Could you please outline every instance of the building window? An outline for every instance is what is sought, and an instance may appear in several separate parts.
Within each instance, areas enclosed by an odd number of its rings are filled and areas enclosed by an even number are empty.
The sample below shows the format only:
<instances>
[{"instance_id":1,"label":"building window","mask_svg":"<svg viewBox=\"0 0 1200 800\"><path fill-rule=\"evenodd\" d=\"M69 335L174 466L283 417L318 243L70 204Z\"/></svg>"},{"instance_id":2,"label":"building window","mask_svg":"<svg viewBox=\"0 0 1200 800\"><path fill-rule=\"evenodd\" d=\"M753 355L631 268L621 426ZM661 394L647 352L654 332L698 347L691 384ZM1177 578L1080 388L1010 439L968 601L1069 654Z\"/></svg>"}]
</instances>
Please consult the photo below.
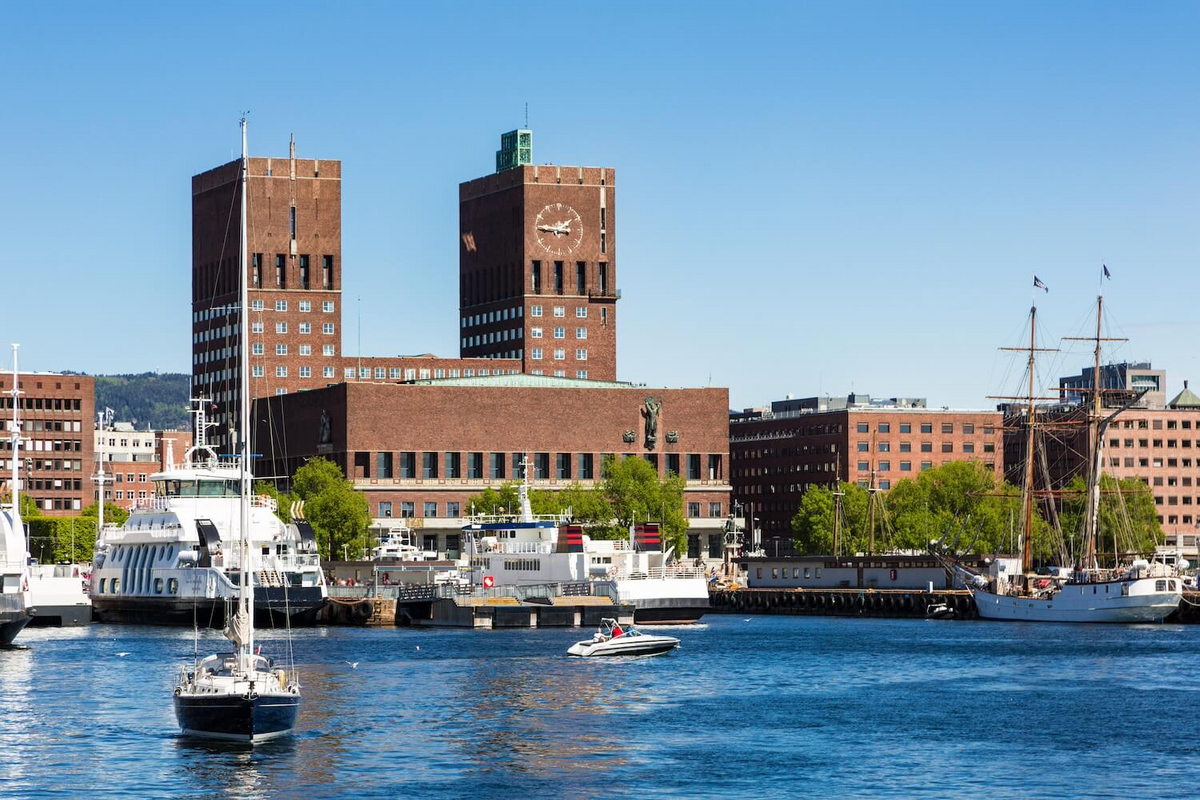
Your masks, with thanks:
<instances>
[{"instance_id":1,"label":"building window","mask_svg":"<svg viewBox=\"0 0 1200 800\"><path fill-rule=\"evenodd\" d=\"M303 335L304 334L311 334L311 323L304 322L299 324L299 333Z\"/></svg>"},{"instance_id":2,"label":"building window","mask_svg":"<svg viewBox=\"0 0 1200 800\"><path fill-rule=\"evenodd\" d=\"M323 334L328 335L333 335L335 331L334 323L323 323L322 328Z\"/></svg>"},{"instance_id":3,"label":"building window","mask_svg":"<svg viewBox=\"0 0 1200 800\"><path fill-rule=\"evenodd\" d=\"M900 471L907 472L911 471L911 461L901 461L899 467Z\"/></svg>"},{"instance_id":4,"label":"building window","mask_svg":"<svg viewBox=\"0 0 1200 800\"><path fill-rule=\"evenodd\" d=\"M576 327L576 338L582 340L587 339L587 329L584 327Z\"/></svg>"},{"instance_id":5,"label":"building window","mask_svg":"<svg viewBox=\"0 0 1200 800\"><path fill-rule=\"evenodd\" d=\"M922 442L920 446L920 452L933 452L932 443L930 442Z\"/></svg>"},{"instance_id":6,"label":"building window","mask_svg":"<svg viewBox=\"0 0 1200 800\"><path fill-rule=\"evenodd\" d=\"M277 344L275 350L275 355L287 355L288 350L288 346L285 344Z\"/></svg>"},{"instance_id":7,"label":"building window","mask_svg":"<svg viewBox=\"0 0 1200 800\"><path fill-rule=\"evenodd\" d=\"M944 434L953 434L953 423L941 423L941 432Z\"/></svg>"},{"instance_id":8,"label":"building window","mask_svg":"<svg viewBox=\"0 0 1200 800\"><path fill-rule=\"evenodd\" d=\"M311 301L304 300L306 301L299 301L299 311L303 313L307 313L311 312Z\"/></svg>"},{"instance_id":9,"label":"building window","mask_svg":"<svg viewBox=\"0 0 1200 800\"><path fill-rule=\"evenodd\" d=\"M402 518L411 518L415 516L415 502L411 501L401 501L400 506L400 514Z\"/></svg>"},{"instance_id":10,"label":"building window","mask_svg":"<svg viewBox=\"0 0 1200 800\"><path fill-rule=\"evenodd\" d=\"M281 365L276 367L276 377L287 377L288 372L286 366Z\"/></svg>"},{"instance_id":11,"label":"building window","mask_svg":"<svg viewBox=\"0 0 1200 800\"><path fill-rule=\"evenodd\" d=\"M286 322L277 322L275 326L275 332L278 334L286 334L288 331L288 327Z\"/></svg>"},{"instance_id":12,"label":"building window","mask_svg":"<svg viewBox=\"0 0 1200 800\"><path fill-rule=\"evenodd\" d=\"M531 338L541 339L543 335L543 332L541 327L532 327L530 332Z\"/></svg>"},{"instance_id":13,"label":"building window","mask_svg":"<svg viewBox=\"0 0 1200 800\"><path fill-rule=\"evenodd\" d=\"M974 453L974 444L970 442L965 442L962 446L962 453Z\"/></svg>"},{"instance_id":14,"label":"building window","mask_svg":"<svg viewBox=\"0 0 1200 800\"><path fill-rule=\"evenodd\" d=\"M970 423L964 423L962 427L963 427L963 434L970 435L974 435L974 424Z\"/></svg>"},{"instance_id":15,"label":"building window","mask_svg":"<svg viewBox=\"0 0 1200 800\"><path fill-rule=\"evenodd\" d=\"M311 356L311 345L303 344L299 346L299 354L302 356Z\"/></svg>"},{"instance_id":16,"label":"building window","mask_svg":"<svg viewBox=\"0 0 1200 800\"><path fill-rule=\"evenodd\" d=\"M576 317L582 319L586 319L588 315L588 310L586 306L580 306L576 308Z\"/></svg>"},{"instance_id":17,"label":"building window","mask_svg":"<svg viewBox=\"0 0 1200 800\"><path fill-rule=\"evenodd\" d=\"M586 380L588 379L588 370L577 370L576 377L577 379Z\"/></svg>"},{"instance_id":18,"label":"building window","mask_svg":"<svg viewBox=\"0 0 1200 800\"><path fill-rule=\"evenodd\" d=\"M576 359L581 361L583 360L587 360L588 353L587 349L581 348L576 350Z\"/></svg>"},{"instance_id":19,"label":"building window","mask_svg":"<svg viewBox=\"0 0 1200 800\"><path fill-rule=\"evenodd\" d=\"M943 442L941 446L941 453L953 453L953 442Z\"/></svg>"},{"instance_id":20,"label":"building window","mask_svg":"<svg viewBox=\"0 0 1200 800\"><path fill-rule=\"evenodd\" d=\"M506 477L505 472L505 454L493 452L489 456L489 477L493 479L503 479Z\"/></svg>"},{"instance_id":21,"label":"building window","mask_svg":"<svg viewBox=\"0 0 1200 800\"><path fill-rule=\"evenodd\" d=\"M701 504L698 502L687 502L687 516L690 518L699 518L701 515Z\"/></svg>"},{"instance_id":22,"label":"building window","mask_svg":"<svg viewBox=\"0 0 1200 800\"><path fill-rule=\"evenodd\" d=\"M869 442L865 441L857 442L857 452L869 452Z\"/></svg>"},{"instance_id":23,"label":"building window","mask_svg":"<svg viewBox=\"0 0 1200 800\"><path fill-rule=\"evenodd\" d=\"M286 265L285 256L281 254L277 254L275 263L276 279L276 287L284 287L286 284Z\"/></svg>"},{"instance_id":24,"label":"building window","mask_svg":"<svg viewBox=\"0 0 1200 800\"><path fill-rule=\"evenodd\" d=\"M260 312L264 310L264 301L260 299L256 299L251 301L251 310L254 311L260 311Z\"/></svg>"},{"instance_id":25,"label":"building window","mask_svg":"<svg viewBox=\"0 0 1200 800\"><path fill-rule=\"evenodd\" d=\"M335 371L334 367L330 366L325 366L322 371L323 377L330 378L335 378Z\"/></svg>"},{"instance_id":26,"label":"building window","mask_svg":"<svg viewBox=\"0 0 1200 800\"><path fill-rule=\"evenodd\" d=\"M388 376L390 380L401 380L401 368L397 367L389 368Z\"/></svg>"},{"instance_id":27,"label":"building window","mask_svg":"<svg viewBox=\"0 0 1200 800\"><path fill-rule=\"evenodd\" d=\"M890 433L890 423L878 423L878 433Z\"/></svg>"},{"instance_id":28,"label":"building window","mask_svg":"<svg viewBox=\"0 0 1200 800\"><path fill-rule=\"evenodd\" d=\"M578 479L583 480L592 480L594 477L593 464L593 454L589 453L581 453L578 457Z\"/></svg>"},{"instance_id":29,"label":"building window","mask_svg":"<svg viewBox=\"0 0 1200 800\"><path fill-rule=\"evenodd\" d=\"M262 321L256 321L252 323L252 333L257 334L262 334L264 327Z\"/></svg>"},{"instance_id":30,"label":"building window","mask_svg":"<svg viewBox=\"0 0 1200 800\"><path fill-rule=\"evenodd\" d=\"M275 300L275 311L280 312L286 312L288 308L288 304L286 300Z\"/></svg>"},{"instance_id":31,"label":"building window","mask_svg":"<svg viewBox=\"0 0 1200 800\"><path fill-rule=\"evenodd\" d=\"M311 367L307 366L300 366L299 369L299 377L304 378L311 378Z\"/></svg>"},{"instance_id":32,"label":"building window","mask_svg":"<svg viewBox=\"0 0 1200 800\"><path fill-rule=\"evenodd\" d=\"M858 471L864 472L869 470L870 466L868 461L857 461L857 467Z\"/></svg>"},{"instance_id":33,"label":"building window","mask_svg":"<svg viewBox=\"0 0 1200 800\"><path fill-rule=\"evenodd\" d=\"M554 360L565 360L565 349L561 348L556 348L553 352L553 356Z\"/></svg>"},{"instance_id":34,"label":"building window","mask_svg":"<svg viewBox=\"0 0 1200 800\"><path fill-rule=\"evenodd\" d=\"M457 452L445 452L445 477L448 479L461 479L461 453Z\"/></svg>"},{"instance_id":35,"label":"building window","mask_svg":"<svg viewBox=\"0 0 1200 800\"><path fill-rule=\"evenodd\" d=\"M426 479L434 478L438 478L438 454L435 452L424 452L422 455L422 477Z\"/></svg>"},{"instance_id":36,"label":"building window","mask_svg":"<svg viewBox=\"0 0 1200 800\"><path fill-rule=\"evenodd\" d=\"M385 518L391 518L393 513L392 510L392 503L389 501L381 501L379 504L379 516Z\"/></svg>"},{"instance_id":37,"label":"building window","mask_svg":"<svg viewBox=\"0 0 1200 800\"><path fill-rule=\"evenodd\" d=\"M333 282L333 255L323 255L322 259L323 263L323 288L328 289L332 288Z\"/></svg>"},{"instance_id":38,"label":"building window","mask_svg":"<svg viewBox=\"0 0 1200 800\"><path fill-rule=\"evenodd\" d=\"M556 478L559 480L569 480L571 477L572 468L571 460L571 453L558 453L556 456Z\"/></svg>"},{"instance_id":39,"label":"building window","mask_svg":"<svg viewBox=\"0 0 1200 800\"><path fill-rule=\"evenodd\" d=\"M296 240L296 206L290 206L290 229L291 239Z\"/></svg>"},{"instance_id":40,"label":"building window","mask_svg":"<svg viewBox=\"0 0 1200 800\"><path fill-rule=\"evenodd\" d=\"M555 327L553 330L553 338L558 339L565 339L565 329L561 327Z\"/></svg>"},{"instance_id":41,"label":"building window","mask_svg":"<svg viewBox=\"0 0 1200 800\"><path fill-rule=\"evenodd\" d=\"M565 317L565 307L561 306L553 306L553 316L557 318L558 317Z\"/></svg>"},{"instance_id":42,"label":"building window","mask_svg":"<svg viewBox=\"0 0 1200 800\"><path fill-rule=\"evenodd\" d=\"M322 306L322 311L325 313L333 313L335 306L334 301L323 301Z\"/></svg>"},{"instance_id":43,"label":"building window","mask_svg":"<svg viewBox=\"0 0 1200 800\"><path fill-rule=\"evenodd\" d=\"M334 345L328 344L322 346L322 356L334 356L335 352Z\"/></svg>"},{"instance_id":44,"label":"building window","mask_svg":"<svg viewBox=\"0 0 1200 800\"><path fill-rule=\"evenodd\" d=\"M923 434L928 434L932 433L932 423L922 423L920 426L920 432Z\"/></svg>"},{"instance_id":45,"label":"building window","mask_svg":"<svg viewBox=\"0 0 1200 800\"><path fill-rule=\"evenodd\" d=\"M261 343L252 343L252 355L260 356L264 354L264 345Z\"/></svg>"},{"instance_id":46,"label":"building window","mask_svg":"<svg viewBox=\"0 0 1200 800\"><path fill-rule=\"evenodd\" d=\"M878 452L890 452L890 442L878 442Z\"/></svg>"},{"instance_id":47,"label":"building window","mask_svg":"<svg viewBox=\"0 0 1200 800\"><path fill-rule=\"evenodd\" d=\"M905 434L911 433L911 423L900 423L900 433Z\"/></svg>"},{"instance_id":48,"label":"building window","mask_svg":"<svg viewBox=\"0 0 1200 800\"><path fill-rule=\"evenodd\" d=\"M374 378L377 380L384 380L386 373L386 368L382 367L374 367Z\"/></svg>"},{"instance_id":49,"label":"building window","mask_svg":"<svg viewBox=\"0 0 1200 800\"><path fill-rule=\"evenodd\" d=\"M857 432L862 433L869 433L869 423L857 423Z\"/></svg>"},{"instance_id":50,"label":"building window","mask_svg":"<svg viewBox=\"0 0 1200 800\"><path fill-rule=\"evenodd\" d=\"M542 317L542 306L538 305L531 305L530 308L530 317Z\"/></svg>"},{"instance_id":51,"label":"building window","mask_svg":"<svg viewBox=\"0 0 1200 800\"><path fill-rule=\"evenodd\" d=\"M263 366L259 365L254 365L252 368L252 377L259 378L264 377L264 370Z\"/></svg>"},{"instance_id":52,"label":"building window","mask_svg":"<svg viewBox=\"0 0 1200 800\"><path fill-rule=\"evenodd\" d=\"M467 469L467 475L468 479L481 479L484 477L483 456L483 452L472 452L468 454Z\"/></svg>"},{"instance_id":53,"label":"building window","mask_svg":"<svg viewBox=\"0 0 1200 800\"><path fill-rule=\"evenodd\" d=\"M701 479L701 456L698 454L688 454L687 459L687 480L697 480Z\"/></svg>"}]
</instances>

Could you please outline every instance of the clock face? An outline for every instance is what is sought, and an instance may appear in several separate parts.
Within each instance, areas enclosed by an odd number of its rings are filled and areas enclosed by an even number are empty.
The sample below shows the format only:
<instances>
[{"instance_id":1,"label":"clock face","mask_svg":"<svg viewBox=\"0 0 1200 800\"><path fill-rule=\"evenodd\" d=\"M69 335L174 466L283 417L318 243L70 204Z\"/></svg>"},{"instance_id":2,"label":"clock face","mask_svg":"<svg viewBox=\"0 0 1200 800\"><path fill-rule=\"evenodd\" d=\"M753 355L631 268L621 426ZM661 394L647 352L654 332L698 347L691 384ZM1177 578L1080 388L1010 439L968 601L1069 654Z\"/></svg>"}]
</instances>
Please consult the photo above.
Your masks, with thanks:
<instances>
[{"instance_id":1,"label":"clock face","mask_svg":"<svg viewBox=\"0 0 1200 800\"><path fill-rule=\"evenodd\" d=\"M583 232L582 220L578 212L568 205L556 202L548 205L538 213L535 223L535 231L539 244L549 254L562 256L572 253L581 244Z\"/></svg>"}]
</instances>

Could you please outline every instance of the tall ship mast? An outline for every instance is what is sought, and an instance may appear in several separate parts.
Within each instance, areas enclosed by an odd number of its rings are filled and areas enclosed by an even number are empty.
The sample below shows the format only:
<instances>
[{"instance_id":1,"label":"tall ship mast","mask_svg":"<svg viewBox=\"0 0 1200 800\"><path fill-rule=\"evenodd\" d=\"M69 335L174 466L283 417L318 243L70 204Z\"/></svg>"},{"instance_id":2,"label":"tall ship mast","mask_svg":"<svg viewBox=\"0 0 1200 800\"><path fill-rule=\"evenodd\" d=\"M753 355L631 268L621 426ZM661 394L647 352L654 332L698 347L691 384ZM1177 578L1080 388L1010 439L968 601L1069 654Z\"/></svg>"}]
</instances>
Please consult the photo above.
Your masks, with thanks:
<instances>
[{"instance_id":1,"label":"tall ship mast","mask_svg":"<svg viewBox=\"0 0 1200 800\"><path fill-rule=\"evenodd\" d=\"M1085 407L1087 478L1084 521L1079 551L1073 555L1063 548L1059 556L1059 568L1048 575L1035 573L1035 502L1042 496L1053 514L1053 494L1048 487L1039 491L1036 481L1039 452L1039 432L1043 425L1038 416L1038 401L1060 401L1058 397L1036 397L1035 361L1039 352L1056 352L1056 348L1037 347L1037 308L1035 303L1029 314L1030 338L1028 347L1001 349L1027 352L1027 395L995 399L1024 402L1024 411L1019 424L1024 435L1021 546L1020 560L998 558L992 561L987 576L970 571L948 554L937 553L945 565L970 587L981 619L1051 622L1086 622L1135 623L1160 621L1177 609L1182 595L1182 581L1170 566L1138 557L1124 564L1115 551L1113 568L1100 568L1097 550L1104 433L1109 423L1139 398L1130 401L1106 415L1100 383L1101 345L1107 341L1123 341L1102 336L1103 295L1096 302L1096 335L1091 337L1066 337L1068 341L1094 342L1094 382Z\"/></svg>"},{"instance_id":2,"label":"tall ship mast","mask_svg":"<svg viewBox=\"0 0 1200 800\"><path fill-rule=\"evenodd\" d=\"M247 261L247 173L246 118L241 119L242 149L240 181L239 300L239 411L237 422L238 467L236 484L240 522L238 584L235 610L223 632L234 646L233 654L216 654L181 667L174 689L174 707L183 735L254 743L286 735L294 729L300 702L300 688L293 665L280 669L255 646L254 593L252 549L251 483L249 421L249 315ZM288 650L290 654L290 632L288 628Z\"/></svg>"}]
</instances>

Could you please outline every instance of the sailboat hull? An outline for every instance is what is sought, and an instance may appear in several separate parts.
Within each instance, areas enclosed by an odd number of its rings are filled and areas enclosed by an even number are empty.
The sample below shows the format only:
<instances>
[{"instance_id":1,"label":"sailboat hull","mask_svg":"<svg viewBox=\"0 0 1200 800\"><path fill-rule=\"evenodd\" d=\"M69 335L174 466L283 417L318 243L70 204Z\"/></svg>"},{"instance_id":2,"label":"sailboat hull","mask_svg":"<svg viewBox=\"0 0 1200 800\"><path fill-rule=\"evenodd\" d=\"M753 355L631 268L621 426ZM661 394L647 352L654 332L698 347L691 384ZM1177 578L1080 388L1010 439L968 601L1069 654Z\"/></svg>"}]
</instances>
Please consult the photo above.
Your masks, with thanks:
<instances>
[{"instance_id":1,"label":"sailboat hull","mask_svg":"<svg viewBox=\"0 0 1200 800\"><path fill-rule=\"evenodd\" d=\"M1065 585L1049 599L1001 595L978 589L973 592L978 614L982 619L1037 622L1112 623L1126 624L1160 622L1178 608L1182 596L1180 591L1171 589L1169 585L1179 586L1178 582L1161 579L1142 579L1129 581Z\"/></svg>"},{"instance_id":2,"label":"sailboat hull","mask_svg":"<svg viewBox=\"0 0 1200 800\"><path fill-rule=\"evenodd\" d=\"M183 736L250 743L264 742L291 733L295 726L300 700L297 694L278 694L256 695L251 698L241 695L213 694L189 695L175 695L175 711Z\"/></svg>"}]
</instances>

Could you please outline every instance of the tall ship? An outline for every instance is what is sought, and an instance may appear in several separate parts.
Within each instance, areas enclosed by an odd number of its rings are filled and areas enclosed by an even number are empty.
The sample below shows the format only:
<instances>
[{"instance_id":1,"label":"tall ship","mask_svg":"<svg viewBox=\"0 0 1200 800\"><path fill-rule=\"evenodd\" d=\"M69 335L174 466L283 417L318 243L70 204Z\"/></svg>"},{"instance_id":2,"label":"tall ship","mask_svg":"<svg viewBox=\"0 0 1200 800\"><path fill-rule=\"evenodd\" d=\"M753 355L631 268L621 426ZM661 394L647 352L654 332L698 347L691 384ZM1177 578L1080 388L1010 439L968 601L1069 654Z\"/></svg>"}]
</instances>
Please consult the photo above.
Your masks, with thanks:
<instances>
[{"instance_id":1,"label":"tall ship","mask_svg":"<svg viewBox=\"0 0 1200 800\"><path fill-rule=\"evenodd\" d=\"M594 539L584 534L582 526L570 524L568 515L533 515L530 503L527 475L518 487L519 512L514 515L475 515L462 529L464 567L469 567L475 584L489 576L496 586L515 586L554 583L597 583L606 585L614 602L635 606L635 621L644 624L692 623L709 610L708 587L702 570L671 563L671 550L663 551L656 524L631 527L628 538L609 540Z\"/></svg>"},{"instance_id":2,"label":"tall ship","mask_svg":"<svg viewBox=\"0 0 1200 800\"><path fill-rule=\"evenodd\" d=\"M975 573L935 547L935 554L970 587L981 619L1041 622L1124 623L1160 622L1179 607L1184 583L1173 566L1141 554L1119 554L1113 532L1114 549L1103 562L1097 547L1100 535L1101 480L1105 435L1111 423L1145 394L1118 400L1119 406L1109 408L1103 403L1100 376L1101 343L1108 341L1123 341L1102 336L1103 296L1096 298L1096 336L1069 338L1094 343L1095 370L1092 388L1075 421L1040 420L1038 400L1060 400L1035 396L1035 355L1055 349L1037 347L1037 306L1032 306L1029 317L1030 338L1028 347L1006 349L1027 351L1027 389L1025 398L998 398L1024 401L1023 413L1009 416L1024 436L1023 461L1021 559L994 559L985 574ZM1086 428L1087 465L1082 530L1075 547L1066 546L1055 510L1056 499L1070 493L1037 484L1038 470L1046 471L1041 438L1042 431L1074 423ZM1057 532L1058 565L1042 573L1034 571L1035 505L1041 501L1051 513L1051 530Z\"/></svg>"},{"instance_id":3,"label":"tall ship","mask_svg":"<svg viewBox=\"0 0 1200 800\"><path fill-rule=\"evenodd\" d=\"M196 440L179 465L168 448L168 469L151 476L153 495L133 509L122 526L102 528L97 541L91 576L91 594L95 618L102 622L224 626L227 602L236 600L244 564L254 587L254 615L263 624L311 624L328 596L314 533L306 521L285 524L276 515L276 501L269 496L251 495L248 520L250 548L246 557L238 545L242 532L240 472L237 462L220 459L207 442L206 399L192 400Z\"/></svg>"},{"instance_id":4,"label":"tall ship","mask_svg":"<svg viewBox=\"0 0 1200 800\"><path fill-rule=\"evenodd\" d=\"M18 345L13 344L13 384L9 393L12 399L12 418L9 424L11 470L10 504L0 509L0 646L9 646L30 620L28 553L26 537L20 513L20 485L21 441L19 411L19 395L17 356Z\"/></svg>"}]
</instances>

